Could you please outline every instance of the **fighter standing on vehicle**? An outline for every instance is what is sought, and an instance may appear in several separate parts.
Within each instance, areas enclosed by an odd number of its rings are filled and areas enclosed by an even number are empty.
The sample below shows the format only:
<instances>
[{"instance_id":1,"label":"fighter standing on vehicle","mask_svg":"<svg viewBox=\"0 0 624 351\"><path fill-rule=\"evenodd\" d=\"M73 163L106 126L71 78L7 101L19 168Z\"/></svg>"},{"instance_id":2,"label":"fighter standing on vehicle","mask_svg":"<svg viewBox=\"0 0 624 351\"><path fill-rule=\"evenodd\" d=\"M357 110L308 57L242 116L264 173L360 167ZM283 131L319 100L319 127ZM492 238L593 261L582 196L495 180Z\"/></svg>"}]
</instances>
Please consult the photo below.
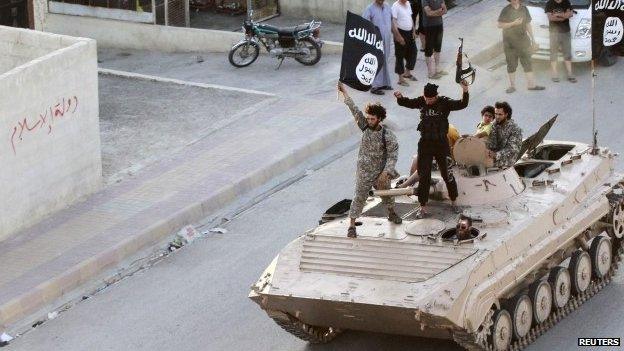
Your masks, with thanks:
<instances>
[{"instance_id":1,"label":"fighter standing on vehicle","mask_svg":"<svg viewBox=\"0 0 624 351\"><path fill-rule=\"evenodd\" d=\"M468 106L469 99L468 84L465 80L460 83L463 91L461 100L454 100L444 96L438 96L437 85L429 83L424 87L424 96L412 99L403 96L398 90L394 94L400 106L416 109L420 109L421 120L418 126L421 136L418 145L418 172L419 176L418 197L421 208L421 215L425 216L427 212L426 205L428 201L431 178L432 163L435 158L440 170L441 175L446 185L453 208L458 194L457 185L454 178L448 171L447 159L450 155L450 148L447 137L449 126L448 117L451 111L462 110Z\"/></svg>"},{"instance_id":2,"label":"fighter standing on vehicle","mask_svg":"<svg viewBox=\"0 0 624 351\"><path fill-rule=\"evenodd\" d=\"M522 146L522 131L512 119L512 107L506 102L496 102L495 107L495 121L488 139L486 145L488 149L488 156L494 160L494 166L502 169L512 166L518 158L520 150Z\"/></svg>"},{"instance_id":3,"label":"fighter standing on vehicle","mask_svg":"<svg viewBox=\"0 0 624 351\"><path fill-rule=\"evenodd\" d=\"M358 155L355 196L352 201L349 213L350 221L347 236L353 238L357 237L355 224L356 220L361 214L370 190L373 187L380 190L390 188L390 180L399 176L395 168L398 157L398 142L393 132L384 127L381 123L386 118L386 110L379 104L368 104L365 109L366 117L358 108L348 94L342 83L338 83L338 91L344 99L345 104L349 107L357 125L363 132ZM394 212L394 197L381 197L388 210L388 220L399 225L403 220Z\"/></svg>"}]
</instances>

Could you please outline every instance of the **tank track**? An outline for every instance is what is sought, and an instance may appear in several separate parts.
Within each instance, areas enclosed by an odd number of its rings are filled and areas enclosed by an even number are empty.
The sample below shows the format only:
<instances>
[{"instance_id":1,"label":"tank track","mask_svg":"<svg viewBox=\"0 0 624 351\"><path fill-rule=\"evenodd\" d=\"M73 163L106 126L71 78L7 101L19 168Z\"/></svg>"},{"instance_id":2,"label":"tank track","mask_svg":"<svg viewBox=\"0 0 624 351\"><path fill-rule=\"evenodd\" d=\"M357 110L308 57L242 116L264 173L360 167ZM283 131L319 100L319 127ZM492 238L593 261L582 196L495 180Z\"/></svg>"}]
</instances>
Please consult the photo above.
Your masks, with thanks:
<instances>
[{"instance_id":1,"label":"tank track","mask_svg":"<svg viewBox=\"0 0 624 351\"><path fill-rule=\"evenodd\" d=\"M327 343L333 340L341 331L336 329L330 328L317 327L308 325L289 315L289 320L272 317L272 318L280 327L298 338L313 344L318 344Z\"/></svg>"},{"instance_id":2,"label":"tank track","mask_svg":"<svg viewBox=\"0 0 624 351\"><path fill-rule=\"evenodd\" d=\"M600 279L594 278L584 293L571 296L567 304L551 313L547 320L540 324L533 327L525 337L512 343L509 349L511 351L518 351L523 349L535 341L537 338L545 333L565 317L577 309L585 302L595 295L610 283L618 268L620 263L624 258L624 239L616 239L612 241L614 245L613 252L613 262L607 275ZM454 341L467 350L474 351L494 351L493 346L488 343L485 344L478 342L477 334L464 331L455 331L453 335Z\"/></svg>"}]
</instances>

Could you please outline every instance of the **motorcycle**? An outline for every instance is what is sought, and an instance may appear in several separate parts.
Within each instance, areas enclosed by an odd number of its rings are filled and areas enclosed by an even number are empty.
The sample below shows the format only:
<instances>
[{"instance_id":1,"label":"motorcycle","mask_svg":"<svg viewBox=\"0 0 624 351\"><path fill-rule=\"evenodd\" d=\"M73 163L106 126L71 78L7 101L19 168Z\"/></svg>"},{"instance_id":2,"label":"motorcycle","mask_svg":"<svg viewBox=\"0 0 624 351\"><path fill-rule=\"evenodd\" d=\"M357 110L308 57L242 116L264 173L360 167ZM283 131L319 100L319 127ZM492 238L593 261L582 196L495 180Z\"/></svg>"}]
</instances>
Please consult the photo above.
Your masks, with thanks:
<instances>
[{"instance_id":1,"label":"motorcycle","mask_svg":"<svg viewBox=\"0 0 624 351\"><path fill-rule=\"evenodd\" d=\"M315 65L321 58L321 49L323 42L319 39L321 22L319 21L313 21L292 27L276 27L271 25L255 23L250 17L244 21L243 30L245 34L245 38L241 41L233 46L229 53L229 62L236 67L245 67L251 64L259 57L261 43L271 56L280 60L277 70L279 69L285 57L292 57L297 61L304 65L309 66Z\"/></svg>"}]
</instances>

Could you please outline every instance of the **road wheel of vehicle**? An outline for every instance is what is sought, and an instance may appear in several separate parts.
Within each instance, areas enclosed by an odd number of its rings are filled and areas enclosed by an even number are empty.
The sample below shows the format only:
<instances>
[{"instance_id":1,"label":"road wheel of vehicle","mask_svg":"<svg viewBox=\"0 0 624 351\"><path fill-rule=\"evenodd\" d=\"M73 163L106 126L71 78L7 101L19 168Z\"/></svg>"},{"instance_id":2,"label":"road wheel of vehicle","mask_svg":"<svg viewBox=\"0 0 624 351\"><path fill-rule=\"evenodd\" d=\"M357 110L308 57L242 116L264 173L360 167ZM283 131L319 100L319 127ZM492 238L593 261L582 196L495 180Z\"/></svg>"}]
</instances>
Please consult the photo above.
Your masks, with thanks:
<instances>
[{"instance_id":1,"label":"road wheel of vehicle","mask_svg":"<svg viewBox=\"0 0 624 351\"><path fill-rule=\"evenodd\" d=\"M571 279L570 274L567 268L561 266L557 266L552 269L549 275L548 281L549 281L552 288L553 300L553 308L561 308L565 306L568 302L570 298L571 294Z\"/></svg>"},{"instance_id":2,"label":"road wheel of vehicle","mask_svg":"<svg viewBox=\"0 0 624 351\"><path fill-rule=\"evenodd\" d=\"M598 278L602 278L607 275L610 269L612 261L612 257L611 240L604 236L599 236L593 239L590 249L590 254L593 271L594 276Z\"/></svg>"},{"instance_id":3,"label":"road wheel of vehicle","mask_svg":"<svg viewBox=\"0 0 624 351\"><path fill-rule=\"evenodd\" d=\"M318 43L313 39L308 37L302 39L298 41L298 49L308 49L309 53L302 55L296 55L295 60L304 65L310 66L314 65L320 61L321 57L321 49Z\"/></svg>"},{"instance_id":4,"label":"road wheel of vehicle","mask_svg":"<svg viewBox=\"0 0 624 351\"><path fill-rule=\"evenodd\" d=\"M252 41L244 41L237 44L230 50L228 58L230 63L234 66L239 68L248 66L252 63L258 58L260 50L259 46L256 42Z\"/></svg>"},{"instance_id":5,"label":"road wheel of vehicle","mask_svg":"<svg viewBox=\"0 0 624 351\"><path fill-rule=\"evenodd\" d=\"M335 329L331 327L322 327L310 326L306 324L302 323L300 327L305 333L309 335L308 343L309 342L313 344L318 344L327 343L333 340L341 331Z\"/></svg>"},{"instance_id":6,"label":"road wheel of vehicle","mask_svg":"<svg viewBox=\"0 0 624 351\"><path fill-rule=\"evenodd\" d=\"M552 288L548 281L543 280L539 280L531 285L529 292L529 296L532 302L533 318L536 324L540 324L544 322L548 317L552 309L553 299Z\"/></svg>"},{"instance_id":7,"label":"road wheel of vehicle","mask_svg":"<svg viewBox=\"0 0 624 351\"><path fill-rule=\"evenodd\" d=\"M613 237L620 239L624 237L624 201L619 201L614 207L611 212L609 217L609 221L611 225L608 229L609 234Z\"/></svg>"},{"instance_id":8,"label":"road wheel of vehicle","mask_svg":"<svg viewBox=\"0 0 624 351\"><path fill-rule=\"evenodd\" d=\"M573 253L571 258L569 267L571 278L571 282L572 290L577 294L584 292L588 287L590 283L592 274L591 259L588 253L582 250L578 250Z\"/></svg>"},{"instance_id":9,"label":"road wheel of vehicle","mask_svg":"<svg viewBox=\"0 0 624 351\"><path fill-rule=\"evenodd\" d=\"M531 328L533 319L532 303L528 295L524 294L520 294L512 300L510 305L512 313L513 331L514 339L518 340L527 335Z\"/></svg>"},{"instance_id":10,"label":"road wheel of vehicle","mask_svg":"<svg viewBox=\"0 0 624 351\"><path fill-rule=\"evenodd\" d=\"M487 339L489 343L495 351L504 351L509 349L511 343L512 333L512 329L513 329L511 316L507 310L502 309L496 311L493 317L493 322L491 328L491 332Z\"/></svg>"}]
</instances>

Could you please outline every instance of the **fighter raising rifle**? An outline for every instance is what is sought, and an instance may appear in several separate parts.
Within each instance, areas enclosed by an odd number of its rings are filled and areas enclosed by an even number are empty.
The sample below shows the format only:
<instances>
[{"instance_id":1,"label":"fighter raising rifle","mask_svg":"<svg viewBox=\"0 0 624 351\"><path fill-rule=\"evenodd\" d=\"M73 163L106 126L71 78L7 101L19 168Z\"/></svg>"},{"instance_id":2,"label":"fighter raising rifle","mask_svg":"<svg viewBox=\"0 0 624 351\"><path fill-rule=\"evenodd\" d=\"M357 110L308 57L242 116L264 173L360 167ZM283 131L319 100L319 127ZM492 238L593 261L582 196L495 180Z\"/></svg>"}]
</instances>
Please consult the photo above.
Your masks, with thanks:
<instances>
[{"instance_id":1,"label":"fighter raising rifle","mask_svg":"<svg viewBox=\"0 0 624 351\"><path fill-rule=\"evenodd\" d=\"M476 74L476 70L472 67L470 62L468 60L468 68L463 69L463 56L467 57L463 52L463 38L459 38L460 42L460 47L459 45L456 63L456 75L455 80L458 84L465 80L468 85L473 84L475 79Z\"/></svg>"}]
</instances>

